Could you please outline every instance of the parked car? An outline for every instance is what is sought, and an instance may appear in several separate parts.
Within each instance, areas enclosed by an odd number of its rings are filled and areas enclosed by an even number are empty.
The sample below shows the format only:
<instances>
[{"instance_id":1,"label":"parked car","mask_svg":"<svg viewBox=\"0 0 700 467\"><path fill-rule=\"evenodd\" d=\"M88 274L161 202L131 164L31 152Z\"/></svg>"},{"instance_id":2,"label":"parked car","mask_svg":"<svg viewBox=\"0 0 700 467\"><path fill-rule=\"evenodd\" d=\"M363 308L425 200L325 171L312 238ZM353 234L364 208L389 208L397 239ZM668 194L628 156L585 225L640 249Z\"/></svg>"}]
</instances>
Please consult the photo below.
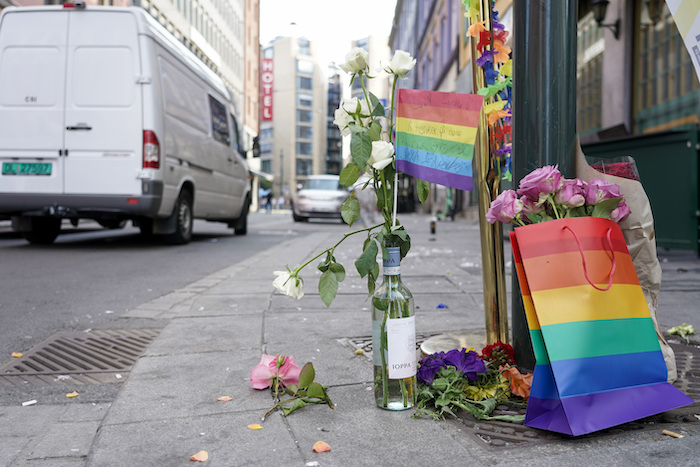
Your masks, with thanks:
<instances>
[{"instance_id":1,"label":"parked car","mask_svg":"<svg viewBox=\"0 0 700 467\"><path fill-rule=\"evenodd\" d=\"M310 218L322 218L341 219L341 208L343 203L350 193L348 189L342 186L339 181L339 176L335 175L314 175L309 177L303 183L297 193L292 205L293 219L298 222L302 221L306 221Z\"/></svg>"}]
</instances>

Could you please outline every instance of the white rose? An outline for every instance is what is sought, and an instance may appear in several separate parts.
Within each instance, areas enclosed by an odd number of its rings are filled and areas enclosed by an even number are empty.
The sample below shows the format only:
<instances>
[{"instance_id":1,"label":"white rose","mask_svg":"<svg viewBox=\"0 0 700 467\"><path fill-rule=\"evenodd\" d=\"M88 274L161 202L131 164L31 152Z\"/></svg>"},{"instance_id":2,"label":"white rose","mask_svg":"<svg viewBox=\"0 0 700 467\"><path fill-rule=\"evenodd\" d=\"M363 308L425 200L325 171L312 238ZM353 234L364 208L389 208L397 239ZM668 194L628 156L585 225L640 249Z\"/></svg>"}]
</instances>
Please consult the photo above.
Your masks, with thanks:
<instances>
[{"instance_id":1,"label":"white rose","mask_svg":"<svg viewBox=\"0 0 700 467\"><path fill-rule=\"evenodd\" d=\"M339 65L342 70L349 73L357 73L366 70L368 65L368 55L367 51L361 48L355 46L351 51L347 53L345 58L346 62Z\"/></svg>"},{"instance_id":2,"label":"white rose","mask_svg":"<svg viewBox=\"0 0 700 467\"><path fill-rule=\"evenodd\" d=\"M290 297L299 299L302 298L304 294L302 290L303 283L302 279L288 271L273 271L274 275L278 276L273 282L273 286L281 292Z\"/></svg>"},{"instance_id":3,"label":"white rose","mask_svg":"<svg viewBox=\"0 0 700 467\"><path fill-rule=\"evenodd\" d=\"M383 141L373 141L371 155L368 161L368 165L369 165L376 170L382 170L393 162L394 151L394 147L391 143Z\"/></svg>"},{"instance_id":4,"label":"white rose","mask_svg":"<svg viewBox=\"0 0 700 467\"><path fill-rule=\"evenodd\" d=\"M342 136L346 136L351 133L350 129L348 125L353 122L354 122L354 118L350 115L344 107L342 102L338 109L335 110L333 123L339 127Z\"/></svg>"},{"instance_id":5,"label":"white rose","mask_svg":"<svg viewBox=\"0 0 700 467\"><path fill-rule=\"evenodd\" d=\"M394 55L389 65L386 69L387 72L395 75L399 77L403 77L416 65L416 60L407 52L401 50L397 50Z\"/></svg>"}]
</instances>

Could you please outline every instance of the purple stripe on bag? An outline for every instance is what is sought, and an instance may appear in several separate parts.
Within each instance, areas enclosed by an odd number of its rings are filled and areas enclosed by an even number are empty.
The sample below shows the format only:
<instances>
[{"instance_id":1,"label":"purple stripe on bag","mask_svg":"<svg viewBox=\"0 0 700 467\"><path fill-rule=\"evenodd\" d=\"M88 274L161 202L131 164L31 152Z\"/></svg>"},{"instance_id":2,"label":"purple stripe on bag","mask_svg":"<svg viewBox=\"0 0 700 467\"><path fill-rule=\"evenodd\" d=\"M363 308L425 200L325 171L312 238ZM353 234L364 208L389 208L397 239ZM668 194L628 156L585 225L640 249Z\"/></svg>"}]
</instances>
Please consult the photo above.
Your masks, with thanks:
<instances>
[{"instance_id":1,"label":"purple stripe on bag","mask_svg":"<svg viewBox=\"0 0 700 467\"><path fill-rule=\"evenodd\" d=\"M627 387L665 382L667 377L667 369L661 351L645 352L556 361L551 362L552 370L556 375L559 393L561 397L565 397L612 390Z\"/></svg>"},{"instance_id":2,"label":"purple stripe on bag","mask_svg":"<svg viewBox=\"0 0 700 467\"><path fill-rule=\"evenodd\" d=\"M578 436L677 408L695 402L671 385L664 383L622 389L586 395L563 398L559 401L548 399L539 399L531 396L528 402L527 414L524 424L528 426ZM561 407L556 406L560 403Z\"/></svg>"}]
</instances>

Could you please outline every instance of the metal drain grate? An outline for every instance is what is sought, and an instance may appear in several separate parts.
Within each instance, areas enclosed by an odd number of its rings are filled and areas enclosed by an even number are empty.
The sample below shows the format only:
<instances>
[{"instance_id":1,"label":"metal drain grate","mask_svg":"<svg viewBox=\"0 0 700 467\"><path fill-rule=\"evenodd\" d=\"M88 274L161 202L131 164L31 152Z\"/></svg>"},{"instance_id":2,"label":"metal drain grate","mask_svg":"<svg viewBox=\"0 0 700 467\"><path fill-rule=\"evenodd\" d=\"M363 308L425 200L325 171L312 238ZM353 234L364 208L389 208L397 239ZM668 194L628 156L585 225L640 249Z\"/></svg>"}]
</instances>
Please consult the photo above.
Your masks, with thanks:
<instances>
[{"instance_id":1,"label":"metal drain grate","mask_svg":"<svg viewBox=\"0 0 700 467\"><path fill-rule=\"evenodd\" d=\"M140 356L158 335L161 330L151 329L123 329L121 330L94 330L87 332L62 332L58 333L0 369L0 386L12 386L69 384L95 384L119 381L119 376L125 376Z\"/></svg>"}]
</instances>

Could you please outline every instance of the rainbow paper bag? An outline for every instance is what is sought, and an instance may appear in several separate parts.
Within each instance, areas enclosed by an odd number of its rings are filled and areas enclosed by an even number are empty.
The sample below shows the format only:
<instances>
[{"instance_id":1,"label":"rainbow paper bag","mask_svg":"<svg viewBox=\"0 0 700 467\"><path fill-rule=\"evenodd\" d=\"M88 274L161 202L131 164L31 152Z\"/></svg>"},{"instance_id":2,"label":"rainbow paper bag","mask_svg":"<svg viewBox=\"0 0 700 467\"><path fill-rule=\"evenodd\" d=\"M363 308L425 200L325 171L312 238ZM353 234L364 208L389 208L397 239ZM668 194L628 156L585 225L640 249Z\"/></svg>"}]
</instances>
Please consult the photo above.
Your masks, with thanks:
<instances>
[{"instance_id":1,"label":"rainbow paper bag","mask_svg":"<svg viewBox=\"0 0 700 467\"><path fill-rule=\"evenodd\" d=\"M693 403L691 399L667 382L667 370L652 320L621 230L617 224L607 219L590 217L555 220L516 228L510 235L517 272L536 359L536 364L524 425L572 435L582 435Z\"/></svg>"}]
</instances>

